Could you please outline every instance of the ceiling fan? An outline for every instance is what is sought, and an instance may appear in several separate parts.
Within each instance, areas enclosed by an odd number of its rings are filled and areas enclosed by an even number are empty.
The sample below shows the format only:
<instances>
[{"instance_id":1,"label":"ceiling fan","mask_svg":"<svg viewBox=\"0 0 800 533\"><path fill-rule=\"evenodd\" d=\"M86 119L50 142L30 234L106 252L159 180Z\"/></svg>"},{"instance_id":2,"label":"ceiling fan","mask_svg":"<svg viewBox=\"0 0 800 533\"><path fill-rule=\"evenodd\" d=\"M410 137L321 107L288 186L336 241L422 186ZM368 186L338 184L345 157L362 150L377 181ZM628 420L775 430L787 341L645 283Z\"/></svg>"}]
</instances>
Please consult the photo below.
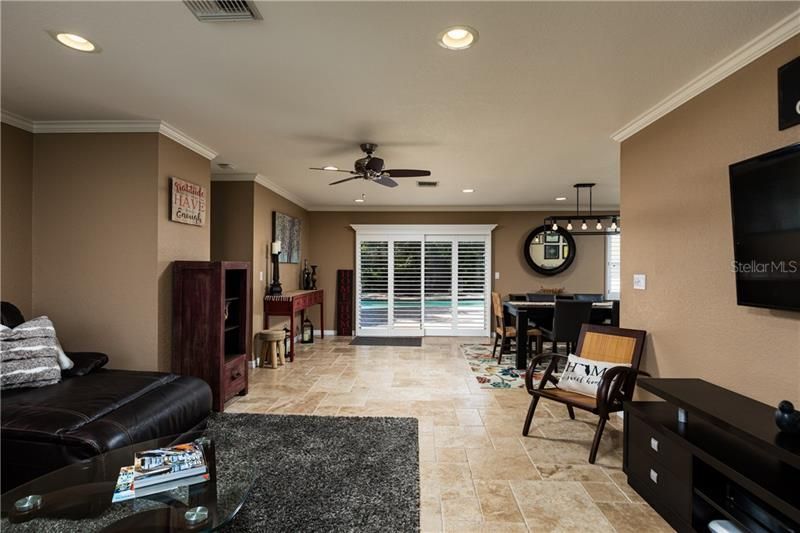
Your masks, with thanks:
<instances>
[{"instance_id":1,"label":"ceiling fan","mask_svg":"<svg viewBox=\"0 0 800 533\"><path fill-rule=\"evenodd\" d=\"M357 179L362 179L372 181L381 185L389 187L395 187L399 184L391 178L423 177L432 175L429 170L400 169L384 169L384 160L372 155L379 145L370 143L362 143L359 148L367 155L355 161L354 166L354 170L344 170L328 167L323 168L315 167L309 168L312 170L343 172L351 174L351 176L331 183L329 185L334 185Z\"/></svg>"}]
</instances>

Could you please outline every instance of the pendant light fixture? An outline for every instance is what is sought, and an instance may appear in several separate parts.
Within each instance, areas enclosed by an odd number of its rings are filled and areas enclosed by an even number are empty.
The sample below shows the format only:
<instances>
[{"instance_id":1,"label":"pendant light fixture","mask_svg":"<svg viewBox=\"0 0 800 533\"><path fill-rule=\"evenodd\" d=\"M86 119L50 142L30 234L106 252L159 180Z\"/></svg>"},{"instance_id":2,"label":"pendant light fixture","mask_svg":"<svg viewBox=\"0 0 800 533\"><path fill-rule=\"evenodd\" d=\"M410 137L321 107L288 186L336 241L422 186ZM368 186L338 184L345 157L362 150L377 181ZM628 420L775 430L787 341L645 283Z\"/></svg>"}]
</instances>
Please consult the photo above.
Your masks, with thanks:
<instances>
[{"instance_id":1,"label":"pendant light fixture","mask_svg":"<svg viewBox=\"0 0 800 533\"><path fill-rule=\"evenodd\" d=\"M595 214L593 211L593 187L597 184L593 183L579 183L572 185L576 190L576 210L574 214L558 215L553 215L549 216L544 219L544 225L551 228L554 231L558 231L560 221L566 221L566 231L573 231L572 219L581 220L580 228L583 235L601 235L616 234L620 232L620 227L619 222L620 216L620 212L613 212L605 214ZM580 193L582 189L588 189L589 196L588 203L588 211L582 213L580 207ZM593 230L589 230L587 220L597 220ZM604 221L611 221L608 225L604 227Z\"/></svg>"}]
</instances>

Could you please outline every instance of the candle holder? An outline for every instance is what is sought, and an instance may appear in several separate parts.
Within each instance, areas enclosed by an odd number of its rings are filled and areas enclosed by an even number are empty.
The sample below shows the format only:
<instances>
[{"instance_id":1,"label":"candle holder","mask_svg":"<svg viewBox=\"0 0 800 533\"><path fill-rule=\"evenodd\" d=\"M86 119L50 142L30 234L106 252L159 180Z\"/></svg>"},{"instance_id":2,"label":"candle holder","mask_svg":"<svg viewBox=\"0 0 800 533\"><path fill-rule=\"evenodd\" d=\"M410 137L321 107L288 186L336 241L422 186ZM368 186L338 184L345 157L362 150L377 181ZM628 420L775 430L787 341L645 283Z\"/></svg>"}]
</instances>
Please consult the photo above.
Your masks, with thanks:
<instances>
[{"instance_id":1,"label":"candle holder","mask_svg":"<svg viewBox=\"0 0 800 533\"><path fill-rule=\"evenodd\" d=\"M279 257L281 250L281 241L273 241L270 247L273 262L272 281L268 290L269 295L278 295L282 294L282 289L279 276Z\"/></svg>"}]
</instances>

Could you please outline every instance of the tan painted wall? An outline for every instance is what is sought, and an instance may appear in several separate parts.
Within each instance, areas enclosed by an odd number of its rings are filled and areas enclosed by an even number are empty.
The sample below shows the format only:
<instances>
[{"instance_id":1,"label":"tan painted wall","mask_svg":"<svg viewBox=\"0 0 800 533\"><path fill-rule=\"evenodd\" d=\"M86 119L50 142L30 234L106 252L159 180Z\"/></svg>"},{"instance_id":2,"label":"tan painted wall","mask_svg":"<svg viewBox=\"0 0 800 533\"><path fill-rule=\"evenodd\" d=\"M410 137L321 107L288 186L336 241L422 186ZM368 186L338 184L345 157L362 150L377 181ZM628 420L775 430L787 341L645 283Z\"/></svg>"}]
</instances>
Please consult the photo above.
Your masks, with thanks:
<instances>
[{"instance_id":1,"label":"tan painted wall","mask_svg":"<svg viewBox=\"0 0 800 533\"><path fill-rule=\"evenodd\" d=\"M32 318L32 198L34 141L31 133L3 123L0 135L1 157L2 163L0 187L0 248L0 298L13 303L18 306L26 318Z\"/></svg>"},{"instance_id":2,"label":"tan painted wall","mask_svg":"<svg viewBox=\"0 0 800 533\"><path fill-rule=\"evenodd\" d=\"M153 370L158 367L157 323L158 291L156 274L158 225L156 214L158 191L155 184L158 168L158 133L114 134L36 134L35 140L33 207L33 313L50 315L66 350L102 351L110 355L109 367Z\"/></svg>"},{"instance_id":3,"label":"tan painted wall","mask_svg":"<svg viewBox=\"0 0 800 533\"><path fill-rule=\"evenodd\" d=\"M213 181L211 185L213 199L211 213L211 260L246 261L251 261L253 252L253 190L252 183L244 181L230 182Z\"/></svg>"},{"instance_id":4,"label":"tan painted wall","mask_svg":"<svg viewBox=\"0 0 800 533\"><path fill-rule=\"evenodd\" d=\"M733 257L728 165L800 140L800 126L779 133L777 126L777 67L800 55L800 37L795 37L646 128L621 144L621 205L625 231L622 243L622 323L628 327L647 329L651 333L645 356L645 368L659 377L698 377L773 405L781 399L800 401L800 314L736 306L734 275L729 268ZM632 290L632 273L646 273L647 291Z\"/></svg>"},{"instance_id":5,"label":"tan painted wall","mask_svg":"<svg viewBox=\"0 0 800 533\"><path fill-rule=\"evenodd\" d=\"M310 247L310 233L308 213L297 205L257 183L251 181L215 182L211 185L214 197L212 239L212 259L217 260L242 260L251 262L253 269L253 332L257 334L263 327L263 297L272 277L272 267L267 255L267 248L272 238L272 211L278 211L302 219L301 256L307 258ZM300 288L301 265L280 264L281 283L284 292ZM270 327L280 327L287 321L276 319L270 321ZM259 276L263 271L263 281ZM254 345L256 351L260 346Z\"/></svg>"},{"instance_id":6,"label":"tan painted wall","mask_svg":"<svg viewBox=\"0 0 800 533\"><path fill-rule=\"evenodd\" d=\"M311 259L310 254L311 246L309 213L292 202L257 183L253 183L254 199L253 236L253 331L259 331L263 326L263 297L271 279L272 271L271 260L268 265L267 248L272 239L272 214L274 210L301 219L302 223L301 244L301 264L281 264L279 268L282 287L284 291L295 290L301 287L300 281L303 259L307 258ZM282 320L276 319L270 321L270 327L277 327L286 322ZM264 280L259 282L259 274L264 271Z\"/></svg>"},{"instance_id":7,"label":"tan painted wall","mask_svg":"<svg viewBox=\"0 0 800 533\"><path fill-rule=\"evenodd\" d=\"M171 367L172 297L172 272L171 263L176 260L210 260L211 225L211 200L210 164L209 160L162 135L158 136L158 172L157 179L158 201L157 209L158 231L158 248L157 265L159 304L158 309L158 370L169 371ZM169 179L171 175L204 187L209 195L206 216L205 226L195 226L169 221L170 205L170 188Z\"/></svg>"},{"instance_id":8,"label":"tan painted wall","mask_svg":"<svg viewBox=\"0 0 800 533\"><path fill-rule=\"evenodd\" d=\"M493 272L500 272L500 280L493 280L495 290L502 294L532 292L542 287L563 287L570 292L603 293L605 283L605 242L602 236L576 236L577 255L573 264L567 272L553 277L542 276L530 270L522 254L522 247L529 232L542 223L544 217L551 213L523 212L310 212L309 216L311 224L311 263L319 265L318 276L318 287L324 289L326 294L325 317L325 329L334 329L336 269L353 269L355 262L355 233L350 224L498 224L493 233ZM316 328L320 326L318 315L311 314Z\"/></svg>"}]
</instances>

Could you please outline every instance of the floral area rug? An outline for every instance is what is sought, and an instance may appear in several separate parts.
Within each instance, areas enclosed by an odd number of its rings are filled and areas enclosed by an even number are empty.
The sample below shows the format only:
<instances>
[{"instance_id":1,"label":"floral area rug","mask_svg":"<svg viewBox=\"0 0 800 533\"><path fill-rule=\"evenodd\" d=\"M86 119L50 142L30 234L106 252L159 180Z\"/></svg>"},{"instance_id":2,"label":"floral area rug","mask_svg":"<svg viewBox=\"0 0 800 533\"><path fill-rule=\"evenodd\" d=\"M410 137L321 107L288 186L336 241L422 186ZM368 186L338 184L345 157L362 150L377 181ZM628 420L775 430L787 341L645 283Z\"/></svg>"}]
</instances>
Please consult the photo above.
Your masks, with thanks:
<instances>
[{"instance_id":1,"label":"floral area rug","mask_svg":"<svg viewBox=\"0 0 800 533\"><path fill-rule=\"evenodd\" d=\"M515 354L511 353L503 355L502 363L498 364L496 358L492 356L492 344L463 344L460 348L481 388L496 389L525 388L525 371L515 369ZM544 372L535 372L534 380L535 384Z\"/></svg>"}]
</instances>

